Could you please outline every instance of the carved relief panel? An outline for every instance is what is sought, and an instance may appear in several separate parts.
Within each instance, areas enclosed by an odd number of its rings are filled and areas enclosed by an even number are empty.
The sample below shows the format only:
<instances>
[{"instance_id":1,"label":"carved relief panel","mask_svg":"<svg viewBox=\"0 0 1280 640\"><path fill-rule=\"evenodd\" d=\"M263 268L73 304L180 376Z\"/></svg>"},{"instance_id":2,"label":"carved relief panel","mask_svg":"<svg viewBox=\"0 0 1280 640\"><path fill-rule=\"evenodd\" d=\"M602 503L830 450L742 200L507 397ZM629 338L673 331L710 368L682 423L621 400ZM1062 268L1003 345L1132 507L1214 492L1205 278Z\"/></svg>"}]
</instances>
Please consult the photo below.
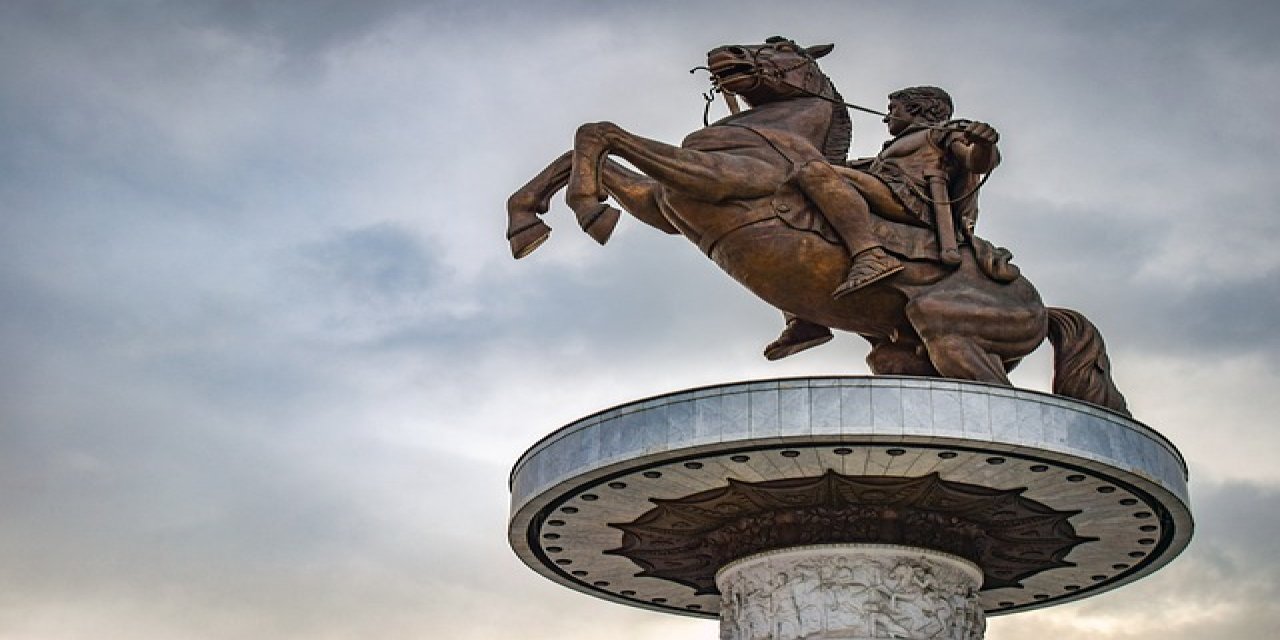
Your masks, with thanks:
<instances>
[{"instance_id":1,"label":"carved relief panel","mask_svg":"<svg viewBox=\"0 0 1280 640\"><path fill-rule=\"evenodd\" d=\"M721 592L721 640L768 640L905 638L915 640L978 640L984 635L985 619L976 597L982 574L974 565L956 557L902 547L882 545L821 545L760 554L729 565L715 579Z\"/></svg>"}]
</instances>

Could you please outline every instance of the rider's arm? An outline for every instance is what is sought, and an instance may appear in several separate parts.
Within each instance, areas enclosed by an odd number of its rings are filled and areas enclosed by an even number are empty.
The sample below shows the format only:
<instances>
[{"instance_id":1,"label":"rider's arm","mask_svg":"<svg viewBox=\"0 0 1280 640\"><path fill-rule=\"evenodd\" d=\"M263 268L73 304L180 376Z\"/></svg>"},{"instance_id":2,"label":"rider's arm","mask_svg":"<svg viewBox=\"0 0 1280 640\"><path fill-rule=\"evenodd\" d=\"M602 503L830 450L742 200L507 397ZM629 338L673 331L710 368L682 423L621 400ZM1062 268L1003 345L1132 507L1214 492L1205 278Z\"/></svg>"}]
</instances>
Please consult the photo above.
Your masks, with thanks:
<instances>
[{"instance_id":1,"label":"rider's arm","mask_svg":"<svg viewBox=\"0 0 1280 640\"><path fill-rule=\"evenodd\" d=\"M979 122L972 122L967 124L963 132L949 135L948 149L956 159L960 167L971 173L980 174L989 173L1000 164L1001 157L996 144L1000 138L998 132L988 124Z\"/></svg>"}]
</instances>

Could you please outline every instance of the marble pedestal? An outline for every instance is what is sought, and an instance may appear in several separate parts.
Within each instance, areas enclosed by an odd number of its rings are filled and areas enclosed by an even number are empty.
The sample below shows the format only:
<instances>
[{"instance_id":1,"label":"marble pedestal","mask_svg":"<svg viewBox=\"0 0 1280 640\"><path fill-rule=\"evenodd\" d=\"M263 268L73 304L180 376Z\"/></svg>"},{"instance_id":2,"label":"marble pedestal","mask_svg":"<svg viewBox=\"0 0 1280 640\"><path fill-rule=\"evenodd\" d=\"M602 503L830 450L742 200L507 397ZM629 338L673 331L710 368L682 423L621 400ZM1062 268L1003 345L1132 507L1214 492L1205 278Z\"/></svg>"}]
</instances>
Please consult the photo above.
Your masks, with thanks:
<instances>
[{"instance_id":1,"label":"marble pedestal","mask_svg":"<svg viewBox=\"0 0 1280 640\"><path fill-rule=\"evenodd\" d=\"M735 573L744 575L746 563L801 549L828 549L818 565L865 567L858 550L884 544L909 550L882 578L899 582L919 573L918 557L952 559L981 573L970 607L924 616L948 625L922 625L914 638L980 638L959 621L1037 608L1099 594L1149 574L1171 561L1189 542L1194 524L1188 507L1185 463L1170 441L1141 423L1092 405L1037 392L950 380L884 377L830 377L745 382L689 390L621 405L569 424L536 443L512 470L509 538L514 550L532 569L565 586L615 602L660 611L713 618L748 606L748 600L723 600ZM810 637L855 638L857 630L905 625L876 606L877 623ZM756 640L751 634L737 612L721 620L729 638ZM840 586L823 598L856 602L850 587ZM940 585L944 569L921 569Z\"/></svg>"},{"instance_id":2,"label":"marble pedestal","mask_svg":"<svg viewBox=\"0 0 1280 640\"><path fill-rule=\"evenodd\" d=\"M881 638L971 640L982 639L986 621L976 596L984 575L977 566L958 557L916 548L871 544L842 544L799 547L765 552L734 561L717 572L716 583L721 593L721 640L872 640Z\"/></svg>"}]
</instances>

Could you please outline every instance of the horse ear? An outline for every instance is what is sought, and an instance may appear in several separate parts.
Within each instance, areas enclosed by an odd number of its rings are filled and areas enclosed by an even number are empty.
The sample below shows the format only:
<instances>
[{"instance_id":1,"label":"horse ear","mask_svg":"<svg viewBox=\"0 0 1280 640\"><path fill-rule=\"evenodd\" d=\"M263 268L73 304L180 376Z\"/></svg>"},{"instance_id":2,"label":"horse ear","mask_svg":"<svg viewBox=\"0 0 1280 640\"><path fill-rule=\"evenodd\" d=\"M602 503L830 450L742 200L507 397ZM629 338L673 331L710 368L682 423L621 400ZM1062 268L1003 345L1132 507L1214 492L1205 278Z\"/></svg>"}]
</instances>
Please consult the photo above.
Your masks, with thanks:
<instances>
[{"instance_id":1,"label":"horse ear","mask_svg":"<svg viewBox=\"0 0 1280 640\"><path fill-rule=\"evenodd\" d=\"M820 58L830 53L834 48L834 44L825 44L821 45L817 45L805 48L806 53L813 58L816 59Z\"/></svg>"}]
</instances>

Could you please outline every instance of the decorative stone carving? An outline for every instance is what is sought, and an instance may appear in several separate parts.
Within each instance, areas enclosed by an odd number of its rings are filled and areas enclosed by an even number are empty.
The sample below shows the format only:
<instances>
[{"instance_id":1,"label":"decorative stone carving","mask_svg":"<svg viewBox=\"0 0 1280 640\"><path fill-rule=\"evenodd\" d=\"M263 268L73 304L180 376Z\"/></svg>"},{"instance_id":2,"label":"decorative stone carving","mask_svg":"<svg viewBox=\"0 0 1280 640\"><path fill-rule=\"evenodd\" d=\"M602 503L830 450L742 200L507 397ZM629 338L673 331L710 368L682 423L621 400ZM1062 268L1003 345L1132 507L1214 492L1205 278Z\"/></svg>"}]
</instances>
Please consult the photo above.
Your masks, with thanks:
<instances>
[{"instance_id":1,"label":"decorative stone carving","mask_svg":"<svg viewBox=\"0 0 1280 640\"><path fill-rule=\"evenodd\" d=\"M780 640L825 639L868 640L882 638L899 638L915 640L977 640L983 637L986 620L975 595L983 574L975 565L953 556L916 549L884 545L823 545L769 552L745 558L726 566L715 576L721 595L721 640Z\"/></svg>"},{"instance_id":2,"label":"decorative stone carving","mask_svg":"<svg viewBox=\"0 0 1280 640\"><path fill-rule=\"evenodd\" d=\"M1058 511L1022 496L1023 488L1002 490L942 480L937 474L913 478L877 476L847 476L830 471L822 476L750 483L730 479L725 487L670 500L654 499L657 506L629 523L609 524L624 532L622 546L605 552L625 556L644 569L640 575L664 578L694 587L698 593L714 593L714 572L733 560L765 551L805 545L837 543L893 544L933 550L962 557L984 568L983 588L1017 587L1022 579L1053 567L1073 566L1064 558L1076 546L1091 539L1078 536L1068 519L1077 511Z\"/></svg>"}]
</instances>

